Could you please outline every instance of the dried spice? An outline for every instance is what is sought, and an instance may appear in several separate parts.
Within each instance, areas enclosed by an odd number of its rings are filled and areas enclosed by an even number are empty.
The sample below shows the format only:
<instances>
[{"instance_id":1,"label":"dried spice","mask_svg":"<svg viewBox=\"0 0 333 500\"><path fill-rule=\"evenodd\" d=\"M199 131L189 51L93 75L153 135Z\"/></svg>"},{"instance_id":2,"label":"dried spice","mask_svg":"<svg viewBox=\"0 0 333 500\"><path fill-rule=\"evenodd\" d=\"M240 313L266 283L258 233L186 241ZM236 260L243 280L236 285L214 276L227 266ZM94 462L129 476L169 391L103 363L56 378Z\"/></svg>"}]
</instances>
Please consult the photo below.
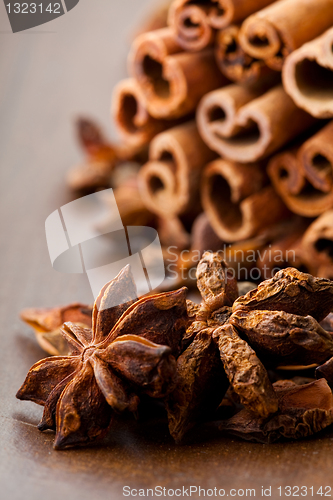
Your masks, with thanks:
<instances>
[{"instance_id":1,"label":"dried spice","mask_svg":"<svg viewBox=\"0 0 333 500\"><path fill-rule=\"evenodd\" d=\"M279 401L279 411L269 419L259 419L254 417L249 410L244 409L228 420L221 423L220 429L247 440L263 443L271 443L283 439L299 439L310 436L320 431L333 423L333 399L332 392L325 380L321 379L311 383L299 386L289 381L285 383L278 382L273 385Z\"/></svg>"},{"instance_id":2,"label":"dried spice","mask_svg":"<svg viewBox=\"0 0 333 500\"><path fill-rule=\"evenodd\" d=\"M217 349L212 337L213 328L207 328L199 331L190 345L177 360L177 368L178 384L166 402L166 406L168 414L169 428L170 433L177 443L181 442L187 432L196 424L209 418L214 410L218 407L228 387L228 381L223 369Z\"/></svg>"},{"instance_id":3,"label":"dried spice","mask_svg":"<svg viewBox=\"0 0 333 500\"><path fill-rule=\"evenodd\" d=\"M237 281L223 259L221 253L217 252L213 253L209 252L205 252L198 264L196 273L197 281L197 286L202 297L202 301L200 305L188 301L188 314L193 318L193 322L187 331L183 341L190 342L202 329L212 325L220 326L224 324L232 313L231 306L234 301L238 296L238 290Z\"/></svg>"},{"instance_id":4,"label":"dried spice","mask_svg":"<svg viewBox=\"0 0 333 500\"><path fill-rule=\"evenodd\" d=\"M294 268L286 268L276 273L273 278L267 280L261 283L258 288L237 299L232 307L234 311L241 307L245 307L249 309L283 311L287 313L304 316L309 315L313 316L317 321L323 320L333 308L333 282L327 279L313 277L309 274L303 273Z\"/></svg>"},{"instance_id":5,"label":"dried spice","mask_svg":"<svg viewBox=\"0 0 333 500\"><path fill-rule=\"evenodd\" d=\"M231 306L238 294L237 283L229 272L226 264L219 253L205 252L197 267L198 288L203 299L199 308L188 302L189 312L195 319L187 331L185 337L191 343L177 360L178 383L175 389L170 395L167 402L169 429L171 434L178 443L189 429L202 419L220 403L228 387L227 376L233 389L243 403L258 415L266 417L277 410L277 401L266 371L253 350L239 336L237 332L228 322L231 312Z\"/></svg>"},{"instance_id":6,"label":"dried spice","mask_svg":"<svg viewBox=\"0 0 333 500\"><path fill-rule=\"evenodd\" d=\"M169 429L176 442L180 442L188 430L207 416L212 410L217 408L228 388L228 384L216 345L211 337L217 325L221 325L228 319L232 309L225 304L232 305L233 300L238 296L237 289L237 282L228 273L228 269L221 256L217 253L205 252L197 267L198 288L203 300L199 306L188 300L187 306L192 323L187 330L183 340L184 345L189 345L177 360L177 372L178 380L176 388L170 395L167 402ZM212 317L220 312L219 323L215 323L218 316Z\"/></svg>"},{"instance_id":7,"label":"dried spice","mask_svg":"<svg viewBox=\"0 0 333 500\"><path fill-rule=\"evenodd\" d=\"M208 314L224 306L231 306L238 296L237 282L232 273L223 259L222 252L211 253L205 251L198 265L196 274L197 278L197 285L203 300L201 316L205 309Z\"/></svg>"},{"instance_id":8,"label":"dried spice","mask_svg":"<svg viewBox=\"0 0 333 500\"><path fill-rule=\"evenodd\" d=\"M309 309L320 317L327 308L328 280L319 280L308 275L301 286L298 271L289 268L277 281L268 280L268 294L257 288L235 301L251 305L232 306L238 294L237 284L220 253L205 252L197 267L198 288L202 297L201 305L186 299L186 289L149 296L138 300L135 285L128 265L113 281L103 287L92 310L79 304L48 310L29 310L23 314L25 320L37 329L58 328L61 321L71 318L76 322L65 322L61 330L71 351L69 356L58 356L39 361L30 370L16 397L45 406L43 416L38 428L42 430L51 429L56 431L55 448L60 449L88 443L107 435L114 412L137 411L141 395L164 399L168 416L169 430L176 442L181 442L192 427L215 416L234 415L221 423L220 428L245 439L262 442L272 442L283 438L296 439L311 435L333 423L333 396L328 384L333 384L333 337L312 316L261 308L263 303L272 307L285 307L294 289L308 301ZM332 357L316 369L317 380L301 377L287 381L280 381L278 372L267 372L266 368L272 365L321 363ZM86 327L78 321L85 315L92 321L92 328ZM327 303L323 309L316 294L322 294ZM330 313L322 322L323 326L331 327ZM309 297L309 287L314 295L315 308ZM270 377L278 382L271 384Z\"/></svg>"},{"instance_id":9,"label":"dried spice","mask_svg":"<svg viewBox=\"0 0 333 500\"><path fill-rule=\"evenodd\" d=\"M176 372L176 362L172 353L177 353L184 332L188 324L188 318L186 308L186 289L146 297L135 301L136 291L128 265L113 281L104 286L95 302L92 317L92 329L80 327L72 323L65 323L62 331L72 349L72 355L44 359L36 363L30 370L23 385L17 393L19 399L32 401L44 406L44 413L39 426L39 430L56 429L55 450L90 442L103 437L108 432L113 412L121 412L127 409L133 412L138 408L140 394L147 394L152 397L159 398L166 395L173 388ZM128 301L118 306L111 306L123 299ZM156 344L155 340L161 340L164 345Z\"/></svg>"},{"instance_id":10,"label":"dried spice","mask_svg":"<svg viewBox=\"0 0 333 500\"><path fill-rule=\"evenodd\" d=\"M308 365L314 363L320 363L326 360L333 355L333 339L331 335L323 329L313 317L309 316L301 316L280 311L249 310L245 307L235 311L230 318L230 323L237 329L244 334L251 345L256 351L262 360L271 364L287 364Z\"/></svg>"},{"instance_id":11,"label":"dried spice","mask_svg":"<svg viewBox=\"0 0 333 500\"><path fill-rule=\"evenodd\" d=\"M276 412L278 408L278 402L265 368L256 355L254 351L245 341L241 339L233 326L227 323L226 325L216 329L213 335L217 342L224 368L234 392L238 395L242 404L256 415L265 418L269 415Z\"/></svg>"},{"instance_id":12,"label":"dried spice","mask_svg":"<svg viewBox=\"0 0 333 500\"><path fill-rule=\"evenodd\" d=\"M32 308L21 310L20 318L35 330L36 338L39 344L48 354L55 355L68 355L70 352L70 348L65 338L61 333L60 328L65 322L72 322L84 327L86 326L91 327L92 323L92 306L77 303L73 303L63 307L47 308Z\"/></svg>"}]
</instances>

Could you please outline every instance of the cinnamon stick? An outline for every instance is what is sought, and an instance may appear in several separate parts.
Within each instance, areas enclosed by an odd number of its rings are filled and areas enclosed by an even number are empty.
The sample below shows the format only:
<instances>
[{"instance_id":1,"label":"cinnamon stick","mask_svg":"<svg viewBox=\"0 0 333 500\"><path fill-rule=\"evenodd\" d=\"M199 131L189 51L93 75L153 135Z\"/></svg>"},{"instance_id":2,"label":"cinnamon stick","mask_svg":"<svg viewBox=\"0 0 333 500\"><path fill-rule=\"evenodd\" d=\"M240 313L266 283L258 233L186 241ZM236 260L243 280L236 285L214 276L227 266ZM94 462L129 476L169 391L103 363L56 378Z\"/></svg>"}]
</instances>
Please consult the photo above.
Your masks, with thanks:
<instances>
[{"instance_id":1,"label":"cinnamon stick","mask_svg":"<svg viewBox=\"0 0 333 500\"><path fill-rule=\"evenodd\" d=\"M176 118L193 112L201 97L208 92L226 84L227 80L218 69L215 61L213 49L206 49L197 53L190 53L182 52L180 45L176 42L172 29L166 28L141 35L134 41L129 56L129 66L130 72L140 86L147 110L154 118Z\"/></svg>"},{"instance_id":2,"label":"cinnamon stick","mask_svg":"<svg viewBox=\"0 0 333 500\"><path fill-rule=\"evenodd\" d=\"M239 42L239 36L240 26L236 25L231 25L228 27L219 31L216 36L215 47L215 55L218 66L224 75L231 80L238 83L247 84L251 84L271 78L276 73L266 65L263 60L256 59L245 53Z\"/></svg>"},{"instance_id":3,"label":"cinnamon stick","mask_svg":"<svg viewBox=\"0 0 333 500\"><path fill-rule=\"evenodd\" d=\"M333 0L279 0L247 18L243 23L240 34L240 42L244 50L253 57L264 60L268 66L276 70L281 70L285 58L293 51L302 45L320 34L331 26L333 22Z\"/></svg>"},{"instance_id":4,"label":"cinnamon stick","mask_svg":"<svg viewBox=\"0 0 333 500\"><path fill-rule=\"evenodd\" d=\"M302 240L302 248L305 261L311 273L326 278L333 279L333 210L328 210L315 220L309 227L305 233Z\"/></svg>"},{"instance_id":5,"label":"cinnamon stick","mask_svg":"<svg viewBox=\"0 0 333 500\"><path fill-rule=\"evenodd\" d=\"M213 29L223 29L232 23L236 23L241 21L251 14L271 3L274 0L214 0L202 2L199 0L193 2L192 0L174 0L170 8L168 22L170 26L174 29L178 43L186 50L199 50L205 47L213 41L214 35Z\"/></svg>"},{"instance_id":6,"label":"cinnamon stick","mask_svg":"<svg viewBox=\"0 0 333 500\"><path fill-rule=\"evenodd\" d=\"M263 229L287 216L288 211L282 201L276 194L272 187L267 184L267 180L261 164L244 165L226 160L219 159L208 164L203 173L202 180L202 203L212 226L216 233L222 240L230 242L251 238Z\"/></svg>"},{"instance_id":7,"label":"cinnamon stick","mask_svg":"<svg viewBox=\"0 0 333 500\"><path fill-rule=\"evenodd\" d=\"M207 5L196 3L191 3L187 0L176 0L172 2L169 12L168 21L169 26L174 30L176 40L183 49L189 51L198 51L212 44L214 39L214 33L208 17L210 7Z\"/></svg>"},{"instance_id":8,"label":"cinnamon stick","mask_svg":"<svg viewBox=\"0 0 333 500\"><path fill-rule=\"evenodd\" d=\"M316 117L321 118L326 118L333 117L333 56L332 52L333 36L333 27L319 37L304 45L291 54L286 60L283 70L283 83L286 91L292 98L297 105ZM333 6L331 5L331 10L333 13Z\"/></svg>"},{"instance_id":9,"label":"cinnamon stick","mask_svg":"<svg viewBox=\"0 0 333 500\"><path fill-rule=\"evenodd\" d=\"M289 208L296 213L308 217L314 217L333 207L333 122L330 122L324 127L311 137L299 148L295 148L289 151L284 152L274 157L270 162L268 168L268 172L275 188Z\"/></svg>"},{"instance_id":10,"label":"cinnamon stick","mask_svg":"<svg viewBox=\"0 0 333 500\"><path fill-rule=\"evenodd\" d=\"M171 217L189 212L194 214L200 212L199 191L200 174L204 165L216 156L204 143L199 135L195 122L191 121L158 134L151 142L149 152L149 161L139 172L139 178L142 197L148 209L162 217Z\"/></svg>"},{"instance_id":11,"label":"cinnamon stick","mask_svg":"<svg viewBox=\"0 0 333 500\"><path fill-rule=\"evenodd\" d=\"M124 141L140 147L149 142L155 135L168 127L168 123L164 121L153 118L147 111L142 98L138 84L134 79L130 78L118 83L114 89L112 96L112 103L111 107L112 115L115 124Z\"/></svg>"},{"instance_id":12,"label":"cinnamon stick","mask_svg":"<svg viewBox=\"0 0 333 500\"><path fill-rule=\"evenodd\" d=\"M313 117L302 110L298 109L291 99L284 91L281 85L275 86L262 95L262 88L250 88L237 85L232 85L211 92L202 99L197 112L197 122L200 133L207 144L222 156L232 160L245 163L259 160L266 157L284 145L312 125L316 121Z\"/></svg>"},{"instance_id":13,"label":"cinnamon stick","mask_svg":"<svg viewBox=\"0 0 333 500\"><path fill-rule=\"evenodd\" d=\"M333 189L333 121L331 121L312 137L303 144L299 150L298 154L298 158L303 167L304 172L307 179L312 184L314 188L325 193L330 194Z\"/></svg>"}]
</instances>

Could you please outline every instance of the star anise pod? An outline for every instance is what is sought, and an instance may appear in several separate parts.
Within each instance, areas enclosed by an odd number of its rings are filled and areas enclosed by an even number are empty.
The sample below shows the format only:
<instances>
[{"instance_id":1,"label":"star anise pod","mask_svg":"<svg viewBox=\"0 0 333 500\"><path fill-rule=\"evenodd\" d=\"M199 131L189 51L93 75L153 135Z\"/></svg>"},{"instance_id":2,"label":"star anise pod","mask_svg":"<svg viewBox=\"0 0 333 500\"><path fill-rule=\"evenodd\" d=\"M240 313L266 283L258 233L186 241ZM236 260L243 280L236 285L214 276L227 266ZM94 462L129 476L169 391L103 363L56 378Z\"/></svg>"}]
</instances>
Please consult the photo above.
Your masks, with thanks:
<instances>
[{"instance_id":1,"label":"star anise pod","mask_svg":"<svg viewBox=\"0 0 333 500\"><path fill-rule=\"evenodd\" d=\"M330 279L318 278L290 267L279 271L273 277L262 282L257 288L238 298L233 305L233 312L239 309L281 311L292 314L304 316L310 315L319 322L321 321L329 314L333 307L333 283Z\"/></svg>"},{"instance_id":2,"label":"star anise pod","mask_svg":"<svg viewBox=\"0 0 333 500\"><path fill-rule=\"evenodd\" d=\"M277 410L277 400L265 369L253 350L245 341L240 338L237 332L228 322L232 312L231 306L238 295L236 280L232 276L220 253L205 252L197 267L198 288L203 300L199 307L188 301L189 313L194 319L184 338L190 344L177 360L178 384L168 398L167 405L170 433L177 442L181 441L188 430L201 420L208 417L211 412L217 408L230 384L242 403L257 415L266 417Z\"/></svg>"},{"instance_id":3,"label":"star anise pod","mask_svg":"<svg viewBox=\"0 0 333 500\"><path fill-rule=\"evenodd\" d=\"M65 323L61 330L72 348L71 356L60 356L44 359L36 363L30 370L24 383L16 395L19 399L32 401L44 406L44 413L38 428L42 430L51 429L56 430L54 449L60 449L81 444L85 444L105 436L109 429L113 412L122 412L127 409L133 412L138 408L140 394L146 394L155 398L162 398L173 388L176 374L176 362L174 356L179 354L182 337L188 324L186 305L186 289L154 295L135 300L136 290L128 265L115 279L104 286L94 304L92 322L92 329L84 328L73 323Z\"/></svg>"},{"instance_id":4,"label":"star anise pod","mask_svg":"<svg viewBox=\"0 0 333 500\"><path fill-rule=\"evenodd\" d=\"M324 363L329 357L333 356L333 339L331 334L325 331L315 319L311 315L303 316L282 311L258 310L252 310L245 308L237 308L230 318L230 323L240 332L244 335L249 343L256 351L259 357L264 361L267 366L292 365L310 365L314 363Z\"/></svg>"}]
</instances>

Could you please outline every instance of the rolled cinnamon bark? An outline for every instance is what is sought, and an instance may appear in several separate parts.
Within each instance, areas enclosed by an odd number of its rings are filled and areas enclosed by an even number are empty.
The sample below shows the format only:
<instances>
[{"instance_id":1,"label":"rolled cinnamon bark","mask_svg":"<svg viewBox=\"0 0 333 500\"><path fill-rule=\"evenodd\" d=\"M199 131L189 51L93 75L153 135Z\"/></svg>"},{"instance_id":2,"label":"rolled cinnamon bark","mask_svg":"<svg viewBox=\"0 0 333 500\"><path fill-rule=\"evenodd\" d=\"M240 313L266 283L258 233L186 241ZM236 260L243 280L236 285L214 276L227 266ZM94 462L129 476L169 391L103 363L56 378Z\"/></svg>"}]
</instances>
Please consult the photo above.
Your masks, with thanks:
<instances>
[{"instance_id":1,"label":"rolled cinnamon bark","mask_svg":"<svg viewBox=\"0 0 333 500\"><path fill-rule=\"evenodd\" d=\"M309 227L305 233L302 240L302 244L303 258L312 274L333 280L333 210L329 210L316 219Z\"/></svg>"},{"instance_id":2,"label":"rolled cinnamon bark","mask_svg":"<svg viewBox=\"0 0 333 500\"><path fill-rule=\"evenodd\" d=\"M300 193L306 182L303 171L297 160L296 156L298 148L294 148L284 151L274 156L269 163L268 168L268 172L272 182L279 195L284 199L285 203L289 206L289 197Z\"/></svg>"},{"instance_id":3,"label":"rolled cinnamon bark","mask_svg":"<svg viewBox=\"0 0 333 500\"><path fill-rule=\"evenodd\" d=\"M210 9L208 5L201 5L198 3L191 3L187 0L175 0L171 5L169 12L168 21L169 26L174 30L176 40L183 49L189 51L198 51L212 44L214 39L214 33L209 21L208 15Z\"/></svg>"},{"instance_id":4,"label":"rolled cinnamon bark","mask_svg":"<svg viewBox=\"0 0 333 500\"><path fill-rule=\"evenodd\" d=\"M217 64L224 75L232 81L239 83L252 84L272 77L276 73L266 65L262 60L256 59L245 53L239 42L239 35L240 27L237 25L232 25L217 32L215 44L215 55Z\"/></svg>"},{"instance_id":5,"label":"rolled cinnamon bark","mask_svg":"<svg viewBox=\"0 0 333 500\"><path fill-rule=\"evenodd\" d=\"M169 13L168 24L174 29L178 43L186 50L199 50L205 47L213 41L213 29L223 29L232 23L236 23L241 21L254 12L270 4L274 0L214 0L203 2L199 0L193 2L193 0L174 0L170 8Z\"/></svg>"},{"instance_id":6,"label":"rolled cinnamon bark","mask_svg":"<svg viewBox=\"0 0 333 500\"><path fill-rule=\"evenodd\" d=\"M304 109L315 117L322 118L326 118L333 117L333 54L332 50L333 40L333 27L319 37L304 45L291 54L286 60L282 73L284 88L298 106ZM331 4L331 10L333 13L333 7Z\"/></svg>"},{"instance_id":7,"label":"rolled cinnamon bark","mask_svg":"<svg viewBox=\"0 0 333 500\"><path fill-rule=\"evenodd\" d=\"M150 144L149 161L139 170L139 178L142 197L148 209L162 217L171 217L190 212L194 215L200 212L199 189L200 176L203 166L217 156L205 144L199 135L195 122L191 121L163 132L155 137Z\"/></svg>"},{"instance_id":8,"label":"rolled cinnamon bark","mask_svg":"<svg viewBox=\"0 0 333 500\"><path fill-rule=\"evenodd\" d=\"M208 145L222 156L232 160L245 163L259 160L266 157L275 151L312 125L316 121L313 117L302 110L298 109L291 99L284 91L281 85L276 86L261 95L263 89L258 87L254 89L237 85L232 85L213 91L203 97L198 107L197 114L198 128L202 137Z\"/></svg>"},{"instance_id":9,"label":"rolled cinnamon bark","mask_svg":"<svg viewBox=\"0 0 333 500\"><path fill-rule=\"evenodd\" d=\"M281 70L285 58L293 51L302 45L320 34L331 26L333 22L333 0L279 0L247 18L242 25L240 35L240 42L244 50L253 57L265 60L267 65L276 70Z\"/></svg>"},{"instance_id":10,"label":"rolled cinnamon bark","mask_svg":"<svg viewBox=\"0 0 333 500\"><path fill-rule=\"evenodd\" d=\"M124 140L134 145L141 146L147 143L158 133L168 127L164 120L158 120L150 116L144 105L137 82L133 79L129 78L118 83L114 89L112 97L112 101L111 110L114 122L119 132Z\"/></svg>"},{"instance_id":11,"label":"rolled cinnamon bark","mask_svg":"<svg viewBox=\"0 0 333 500\"><path fill-rule=\"evenodd\" d=\"M190 53L182 52L179 44L175 41L172 29L166 28L141 35L134 41L129 56L129 68L131 75L135 77L140 86L148 112L155 118L176 118L193 112L201 97L208 92L228 83L227 79L221 74L215 62L213 49L206 49L197 53Z\"/></svg>"},{"instance_id":12,"label":"rolled cinnamon bark","mask_svg":"<svg viewBox=\"0 0 333 500\"><path fill-rule=\"evenodd\" d=\"M300 148L298 154L298 158L303 167L304 172L306 177L313 186L315 188L329 195L333 189L333 121L331 121L312 137L305 142Z\"/></svg>"},{"instance_id":13,"label":"rolled cinnamon bark","mask_svg":"<svg viewBox=\"0 0 333 500\"><path fill-rule=\"evenodd\" d=\"M250 238L276 222L286 217L289 213L282 201L269 184L261 164L244 165L226 160L219 159L208 164L203 173L202 180L202 204L212 226L218 236L224 241L233 242Z\"/></svg>"},{"instance_id":14,"label":"rolled cinnamon bark","mask_svg":"<svg viewBox=\"0 0 333 500\"><path fill-rule=\"evenodd\" d=\"M333 207L333 122L330 122L324 127L311 137L299 148L295 148L277 155L269 162L268 173L275 188L291 211L307 217L314 217L319 215Z\"/></svg>"}]
</instances>

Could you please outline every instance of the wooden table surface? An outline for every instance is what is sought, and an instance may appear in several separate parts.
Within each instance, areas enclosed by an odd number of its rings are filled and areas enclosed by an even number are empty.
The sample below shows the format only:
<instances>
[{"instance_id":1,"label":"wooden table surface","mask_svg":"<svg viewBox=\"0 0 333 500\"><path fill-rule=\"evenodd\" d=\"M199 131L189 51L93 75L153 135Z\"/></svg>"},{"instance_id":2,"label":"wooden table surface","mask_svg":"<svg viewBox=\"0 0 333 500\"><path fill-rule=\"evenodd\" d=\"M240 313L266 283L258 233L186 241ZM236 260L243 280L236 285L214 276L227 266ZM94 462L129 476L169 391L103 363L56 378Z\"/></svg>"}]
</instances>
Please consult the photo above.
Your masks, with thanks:
<instances>
[{"instance_id":1,"label":"wooden table surface","mask_svg":"<svg viewBox=\"0 0 333 500\"><path fill-rule=\"evenodd\" d=\"M241 498L242 494L230 490L256 488L256 497L262 498L261 487L272 487L272 498L279 498L277 486L313 486L315 493L319 487L333 485L333 433L327 432L315 438L298 442L269 445L247 443L218 435L214 428L201 429L195 444L177 447L168 436L165 419L117 422L106 444L82 449L57 452L52 449L53 433L39 433L36 427L43 409L32 403L15 400L15 395L31 365L45 355L37 345L32 331L18 319L21 308L37 306L52 306L76 301L91 302L92 297L86 276L60 274L52 269L45 241L44 223L47 216L72 198L63 181L68 167L80 161L80 154L74 140L73 120L79 113L95 117L113 134L108 113L112 86L126 74L126 57L133 27L147 6L145 0L82 0L71 12L48 24L22 33L12 34L3 3L0 3L0 82L1 254L1 266L0 433L0 498L29 500L69 498L73 500L123 498L123 487L140 488L198 486L202 488L224 488L229 496ZM309 489L306 498L321 498Z\"/></svg>"}]
</instances>

